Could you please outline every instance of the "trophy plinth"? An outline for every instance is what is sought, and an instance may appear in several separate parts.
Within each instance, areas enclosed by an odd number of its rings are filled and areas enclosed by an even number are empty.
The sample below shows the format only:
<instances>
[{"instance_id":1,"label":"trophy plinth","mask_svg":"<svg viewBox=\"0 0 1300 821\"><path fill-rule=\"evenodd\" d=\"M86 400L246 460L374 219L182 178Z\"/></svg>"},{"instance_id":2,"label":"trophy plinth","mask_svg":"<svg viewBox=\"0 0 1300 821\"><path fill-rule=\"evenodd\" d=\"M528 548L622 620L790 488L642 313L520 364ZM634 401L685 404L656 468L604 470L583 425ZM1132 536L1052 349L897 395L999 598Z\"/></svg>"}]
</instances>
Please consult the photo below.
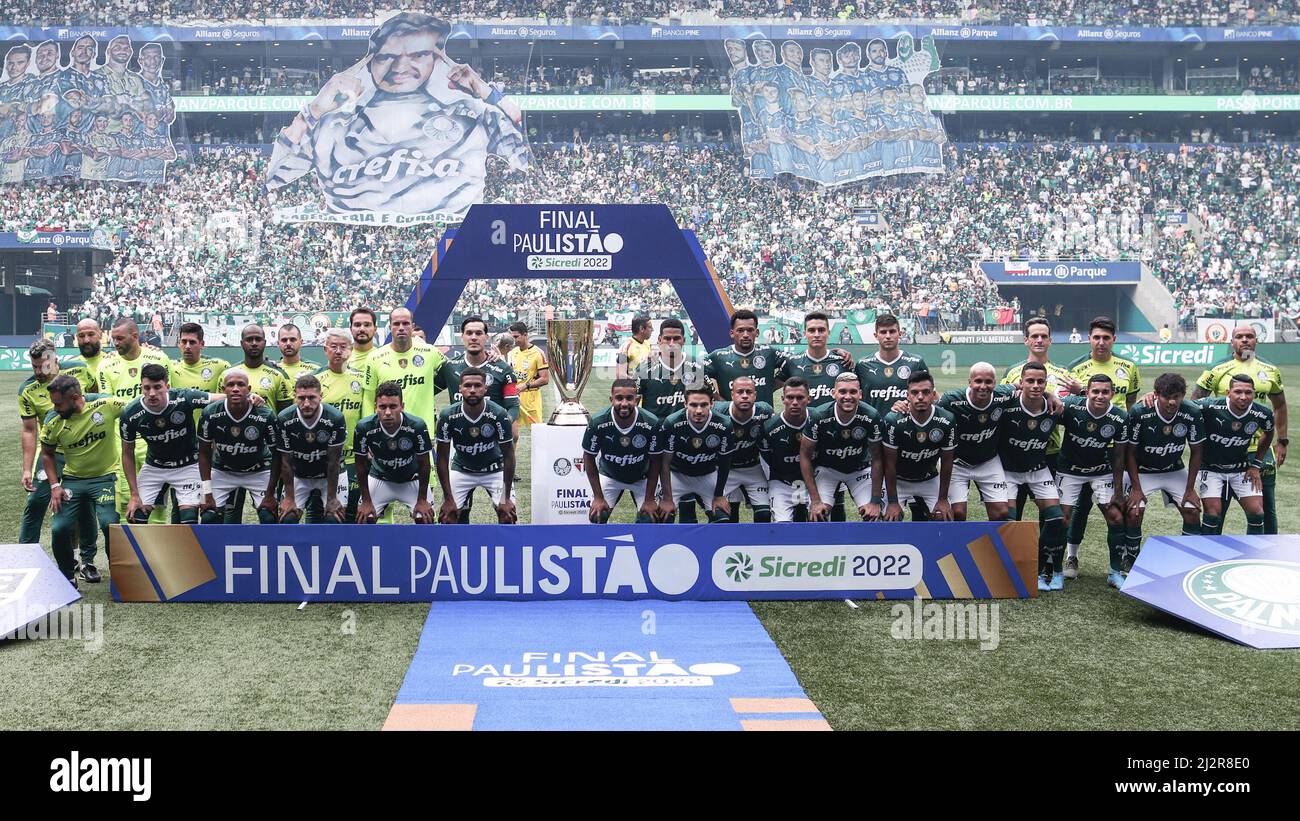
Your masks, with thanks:
<instances>
[{"instance_id":1,"label":"trophy plinth","mask_svg":"<svg viewBox=\"0 0 1300 821\"><path fill-rule=\"evenodd\" d=\"M594 322L590 320L547 320L547 344L550 357L549 366L552 374L557 377L555 385L562 400L549 418L549 424L560 426L585 426L591 421L591 414L581 405L580 396L591 376L594 353Z\"/></svg>"}]
</instances>

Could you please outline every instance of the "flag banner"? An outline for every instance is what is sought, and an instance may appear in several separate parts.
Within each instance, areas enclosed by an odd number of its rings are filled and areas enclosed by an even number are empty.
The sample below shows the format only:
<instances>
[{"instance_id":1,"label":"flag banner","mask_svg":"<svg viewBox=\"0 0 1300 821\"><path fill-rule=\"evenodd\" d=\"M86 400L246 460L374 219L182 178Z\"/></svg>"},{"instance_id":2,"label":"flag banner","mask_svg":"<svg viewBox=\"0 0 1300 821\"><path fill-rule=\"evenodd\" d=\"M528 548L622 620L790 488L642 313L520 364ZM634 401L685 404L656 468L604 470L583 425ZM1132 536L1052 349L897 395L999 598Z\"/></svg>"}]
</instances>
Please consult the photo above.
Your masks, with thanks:
<instances>
[{"instance_id":1,"label":"flag banner","mask_svg":"<svg viewBox=\"0 0 1300 821\"><path fill-rule=\"evenodd\" d=\"M53 39L8 45L0 78L0 183L19 183L71 178L93 181L160 184L165 181L168 164L177 159L170 129L177 115L169 86L161 74L166 57L162 42L147 42L137 50L125 33L104 41L91 34L82 34L64 45Z\"/></svg>"},{"instance_id":2,"label":"flag banner","mask_svg":"<svg viewBox=\"0 0 1300 821\"><path fill-rule=\"evenodd\" d=\"M1197 337L1202 342L1213 344L1226 344L1230 342L1233 329L1239 326L1245 326L1254 329L1258 343L1271 343L1280 341L1276 334L1276 325L1274 317L1259 317L1239 319L1224 317L1196 317Z\"/></svg>"},{"instance_id":3,"label":"flag banner","mask_svg":"<svg viewBox=\"0 0 1300 821\"><path fill-rule=\"evenodd\" d=\"M80 595L54 564L48 555L38 544L0 545L0 641L13 636L29 624L80 599Z\"/></svg>"},{"instance_id":4,"label":"flag banner","mask_svg":"<svg viewBox=\"0 0 1300 821\"><path fill-rule=\"evenodd\" d=\"M372 32L367 56L332 77L277 137L267 169L267 187L272 193L309 174L315 181L324 204L321 209L277 208L275 218L282 222L341 221L372 225L396 225L456 221L483 199L488 155L495 155L517 170L526 169L531 161L520 109L499 89L483 80L469 65L453 61L445 52L452 24L421 12L402 12L390 18Z\"/></svg>"},{"instance_id":5,"label":"flag banner","mask_svg":"<svg viewBox=\"0 0 1300 821\"><path fill-rule=\"evenodd\" d=\"M724 41L733 104L739 112L743 147L748 161L747 175L758 180L788 174L826 186L836 186L872 178L912 172L941 173L943 168L942 146L948 141L940 116L931 113L923 83L927 75L939 69L940 61L932 38L924 37L918 50L910 33L897 38L893 56L886 39L872 39L863 47L856 42L813 44L808 59L810 72L804 72L805 48L799 41L787 39L778 48L770 39Z\"/></svg>"},{"instance_id":6,"label":"flag banner","mask_svg":"<svg viewBox=\"0 0 1300 821\"><path fill-rule=\"evenodd\" d=\"M1148 538L1123 586L1123 593L1221 636L1258 649L1300 648L1300 535L1267 535L1263 536L1200 536L1154 537Z\"/></svg>"},{"instance_id":7,"label":"flag banner","mask_svg":"<svg viewBox=\"0 0 1300 821\"><path fill-rule=\"evenodd\" d=\"M1033 522L851 523L657 525L116 525L110 527L113 592L116 601L224 602L545 600L591 599L779 600L845 598L1023 598L1036 596L1038 526Z\"/></svg>"}]
</instances>

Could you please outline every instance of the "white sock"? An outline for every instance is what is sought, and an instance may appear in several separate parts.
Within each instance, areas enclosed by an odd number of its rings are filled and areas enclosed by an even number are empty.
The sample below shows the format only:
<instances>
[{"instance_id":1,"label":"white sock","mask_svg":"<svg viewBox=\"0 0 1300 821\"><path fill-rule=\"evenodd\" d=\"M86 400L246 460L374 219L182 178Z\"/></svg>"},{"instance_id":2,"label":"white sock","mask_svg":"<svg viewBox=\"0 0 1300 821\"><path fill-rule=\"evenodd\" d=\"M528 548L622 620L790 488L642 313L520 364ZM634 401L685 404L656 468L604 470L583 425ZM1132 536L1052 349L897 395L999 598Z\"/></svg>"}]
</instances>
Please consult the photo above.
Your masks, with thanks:
<instances>
[{"instance_id":1,"label":"white sock","mask_svg":"<svg viewBox=\"0 0 1300 821\"><path fill-rule=\"evenodd\" d=\"M1076 544L1067 544L1067 558L1077 558L1079 553L1080 545Z\"/></svg>"}]
</instances>

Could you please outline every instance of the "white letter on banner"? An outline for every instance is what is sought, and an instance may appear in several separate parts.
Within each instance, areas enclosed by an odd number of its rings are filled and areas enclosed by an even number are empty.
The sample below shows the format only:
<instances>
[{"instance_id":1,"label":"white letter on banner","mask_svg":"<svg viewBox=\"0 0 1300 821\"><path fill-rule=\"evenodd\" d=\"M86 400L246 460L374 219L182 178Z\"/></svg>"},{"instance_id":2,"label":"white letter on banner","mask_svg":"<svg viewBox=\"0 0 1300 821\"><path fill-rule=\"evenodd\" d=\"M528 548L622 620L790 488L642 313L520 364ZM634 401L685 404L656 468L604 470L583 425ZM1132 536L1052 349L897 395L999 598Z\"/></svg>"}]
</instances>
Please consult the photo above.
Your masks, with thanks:
<instances>
[{"instance_id":1,"label":"white letter on banner","mask_svg":"<svg viewBox=\"0 0 1300 821\"><path fill-rule=\"evenodd\" d=\"M341 545L326 588L326 595L332 595L337 585L341 582L350 582L356 587L359 594L365 594L366 590L364 581L359 572L352 549L349 545ZM345 562L350 570L346 575L340 574Z\"/></svg>"},{"instance_id":2,"label":"white letter on banner","mask_svg":"<svg viewBox=\"0 0 1300 821\"><path fill-rule=\"evenodd\" d=\"M382 585L381 576L381 549L379 545L372 545L372 592L376 595L396 595L400 593L400 587L392 586L386 587Z\"/></svg>"},{"instance_id":3,"label":"white letter on banner","mask_svg":"<svg viewBox=\"0 0 1300 821\"><path fill-rule=\"evenodd\" d=\"M428 551L422 547L417 545L412 545L410 555L410 591L413 595L416 591L416 582L427 575L432 566L432 558ZM417 554L423 555L425 568L417 573Z\"/></svg>"},{"instance_id":4,"label":"white letter on banner","mask_svg":"<svg viewBox=\"0 0 1300 821\"><path fill-rule=\"evenodd\" d=\"M596 560L606 557L606 547L602 545L595 545L591 546L574 546L571 554L582 562L582 593L587 594L596 594Z\"/></svg>"},{"instance_id":5,"label":"white letter on banner","mask_svg":"<svg viewBox=\"0 0 1300 821\"><path fill-rule=\"evenodd\" d=\"M234 591L235 575L253 575L252 568L236 567L234 563L234 554L252 553L255 548L251 545L225 545L225 562L226 594L231 595Z\"/></svg>"},{"instance_id":6,"label":"white letter on banner","mask_svg":"<svg viewBox=\"0 0 1300 821\"><path fill-rule=\"evenodd\" d=\"M505 550L504 546L498 545L495 549L494 565L495 569L494 589L496 594L518 594L520 590L518 585L511 584L507 585L505 582L506 575L505 566Z\"/></svg>"},{"instance_id":7,"label":"white letter on banner","mask_svg":"<svg viewBox=\"0 0 1300 821\"><path fill-rule=\"evenodd\" d=\"M624 544L615 546L603 592L606 595L615 594L623 587L630 587L633 593L643 594L648 591L640 566L635 546Z\"/></svg>"},{"instance_id":8,"label":"white letter on banner","mask_svg":"<svg viewBox=\"0 0 1300 821\"><path fill-rule=\"evenodd\" d=\"M469 549L468 545L461 545L461 585L464 592L473 595L481 594L486 588L488 581L487 575L488 571L487 546L479 546L479 580L477 585L472 585L470 581L470 563Z\"/></svg>"},{"instance_id":9,"label":"white letter on banner","mask_svg":"<svg viewBox=\"0 0 1300 821\"><path fill-rule=\"evenodd\" d=\"M279 553L278 560L278 593L284 595L286 591L287 565L292 564L296 578L303 594L318 594L320 577L319 545L311 545L310 570L310 576L305 572L293 545L279 545L277 549Z\"/></svg>"},{"instance_id":10,"label":"white letter on banner","mask_svg":"<svg viewBox=\"0 0 1300 821\"><path fill-rule=\"evenodd\" d=\"M521 549L522 593L526 595L530 595L534 592L533 587L534 582L533 549L533 545L524 545Z\"/></svg>"},{"instance_id":11,"label":"white letter on banner","mask_svg":"<svg viewBox=\"0 0 1300 821\"><path fill-rule=\"evenodd\" d=\"M539 560L542 570L551 574L551 579L542 578L538 582L538 586L543 592L554 595L560 594L566 591L570 584L570 578L567 570L559 564L558 560L568 558L568 552L565 548L558 546L548 546L541 551Z\"/></svg>"},{"instance_id":12,"label":"white letter on banner","mask_svg":"<svg viewBox=\"0 0 1300 821\"><path fill-rule=\"evenodd\" d=\"M450 587L450 592L454 594L458 592L456 581L454 577L454 570L447 545L442 545L439 550L432 588L432 592L436 593L441 582L447 582Z\"/></svg>"}]
</instances>

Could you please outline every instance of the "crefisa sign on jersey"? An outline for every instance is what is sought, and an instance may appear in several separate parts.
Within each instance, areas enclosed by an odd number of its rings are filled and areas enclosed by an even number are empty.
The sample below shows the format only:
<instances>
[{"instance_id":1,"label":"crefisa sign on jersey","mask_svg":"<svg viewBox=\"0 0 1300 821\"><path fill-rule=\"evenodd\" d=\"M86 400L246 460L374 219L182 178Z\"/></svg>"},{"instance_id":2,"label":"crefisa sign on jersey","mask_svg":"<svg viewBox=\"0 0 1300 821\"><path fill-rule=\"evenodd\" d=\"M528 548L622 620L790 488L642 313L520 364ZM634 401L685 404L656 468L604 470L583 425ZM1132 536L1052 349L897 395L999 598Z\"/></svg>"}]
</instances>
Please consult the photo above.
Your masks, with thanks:
<instances>
[{"instance_id":1,"label":"crefisa sign on jersey","mask_svg":"<svg viewBox=\"0 0 1300 821\"><path fill-rule=\"evenodd\" d=\"M187 602L418 601L635 599L718 600L862 598L1022 598L1036 595L1037 527L1032 523L840 523L747 525L590 525L442 526L354 525L269 527L250 525L115 525L110 530L113 594L117 601Z\"/></svg>"}]
</instances>

